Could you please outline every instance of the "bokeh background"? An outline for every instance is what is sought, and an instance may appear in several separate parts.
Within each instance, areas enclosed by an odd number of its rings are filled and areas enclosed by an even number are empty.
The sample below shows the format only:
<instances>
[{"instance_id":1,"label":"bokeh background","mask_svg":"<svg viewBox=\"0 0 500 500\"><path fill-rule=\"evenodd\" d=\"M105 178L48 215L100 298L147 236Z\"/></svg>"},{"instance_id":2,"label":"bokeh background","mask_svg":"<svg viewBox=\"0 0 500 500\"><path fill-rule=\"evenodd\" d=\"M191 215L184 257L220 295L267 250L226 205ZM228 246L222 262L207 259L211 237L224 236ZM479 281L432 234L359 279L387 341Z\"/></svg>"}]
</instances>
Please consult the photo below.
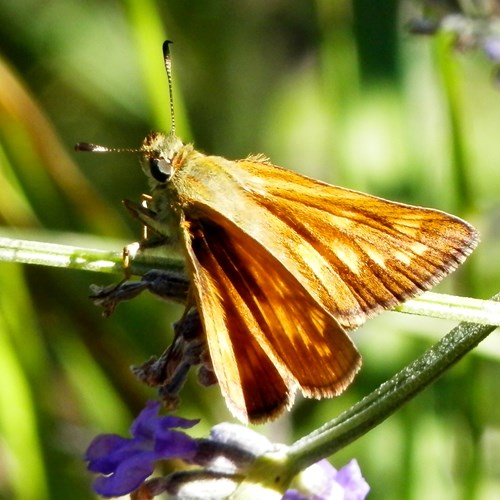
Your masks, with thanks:
<instances>
[{"instance_id":1,"label":"bokeh background","mask_svg":"<svg viewBox=\"0 0 500 500\"><path fill-rule=\"evenodd\" d=\"M423 13L419 2L356 0L240 0L157 1L149 0L3 0L0 4L0 235L117 249L139 237L141 228L120 208L122 198L137 200L148 187L134 155L76 155L72 149L75 142L88 141L112 146L137 147L150 130L169 130L168 92L161 53L163 39L172 39L175 102L178 134L203 151L236 159L263 151L273 162L333 183L404 202L439 208L467 218L481 230L482 244L465 265L436 290L487 299L500 289L500 91L495 78L495 65L481 49L457 51L450 35L418 37L409 33L405 23ZM120 277L1 263L0 268L0 499L94 499L81 454L95 434L105 432L127 433L131 421L154 392L137 382L127 368L163 351L171 337L171 325L181 310L146 296L120 306L108 320L87 298L90 283L107 284ZM402 410L331 459L337 467L356 457L372 489L371 499L491 499L500 497L500 348L497 333ZM353 334L365 360L363 370L348 391L336 400L317 402L298 399L292 412L260 431L288 444L340 413L398 371L448 331L454 323L387 312ZM193 378L184 389L180 416L203 419L196 432L205 436L212 424L230 419L217 387L202 390ZM474 2L486 12L497 2ZM448 11L456 2L442 2Z\"/></svg>"}]
</instances>

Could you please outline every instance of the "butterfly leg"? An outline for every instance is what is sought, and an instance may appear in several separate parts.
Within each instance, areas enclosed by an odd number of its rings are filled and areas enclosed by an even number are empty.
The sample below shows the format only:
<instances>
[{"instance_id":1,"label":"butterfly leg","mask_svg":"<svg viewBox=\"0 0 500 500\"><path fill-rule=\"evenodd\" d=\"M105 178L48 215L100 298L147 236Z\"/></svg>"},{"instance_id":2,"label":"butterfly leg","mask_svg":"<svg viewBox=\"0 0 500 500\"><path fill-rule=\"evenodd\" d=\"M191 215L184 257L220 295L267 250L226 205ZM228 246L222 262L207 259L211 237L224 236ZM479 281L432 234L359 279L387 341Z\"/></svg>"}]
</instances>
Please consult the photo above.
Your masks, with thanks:
<instances>
[{"instance_id":1,"label":"butterfly leg","mask_svg":"<svg viewBox=\"0 0 500 500\"><path fill-rule=\"evenodd\" d=\"M134 281L122 280L120 283L107 286L92 285L90 297L96 305L104 308L103 316L110 316L118 304L124 301L133 299L145 290L149 291L153 294L165 300L180 303L186 303L188 295L189 283L185 275L179 272L158 270L153 269L145 273L142 277L140 281Z\"/></svg>"},{"instance_id":2,"label":"butterfly leg","mask_svg":"<svg viewBox=\"0 0 500 500\"><path fill-rule=\"evenodd\" d=\"M191 308L181 319L174 324L174 339L171 345L158 357L154 356L142 365L131 368L135 375L143 382L150 386L159 388L159 393L167 408L173 410L179 406L179 394L186 380L188 372L192 366L200 366L198 373L198 381L205 386L215 383L216 379L209 361L208 350L199 315L195 308Z\"/></svg>"},{"instance_id":3,"label":"butterfly leg","mask_svg":"<svg viewBox=\"0 0 500 500\"><path fill-rule=\"evenodd\" d=\"M190 368L199 365L198 374L199 383L204 386L209 386L217 382L211 363L205 336L197 309L194 305L194 300L186 276L172 271L151 270L144 274L140 281L124 281L119 284L105 287L93 285L91 297L96 305L103 307L105 316L109 316L120 302L133 299L146 290L165 300L188 304L182 317L173 325L174 331L174 339L171 345L159 356L154 356L141 365L132 368L133 373L143 382L152 387L158 387L160 395L169 409L175 409L179 403L179 393L183 386Z\"/></svg>"},{"instance_id":4,"label":"butterfly leg","mask_svg":"<svg viewBox=\"0 0 500 500\"><path fill-rule=\"evenodd\" d=\"M123 265L126 277L129 278L131 274L131 262L137 254L145 250L162 247L172 247L172 239L158 230L157 213L149 208L152 199L150 195L143 194L141 203L139 204L129 200L124 200L123 203L126 209L137 219L142 223L142 239L138 242L131 243L123 248Z\"/></svg>"}]
</instances>

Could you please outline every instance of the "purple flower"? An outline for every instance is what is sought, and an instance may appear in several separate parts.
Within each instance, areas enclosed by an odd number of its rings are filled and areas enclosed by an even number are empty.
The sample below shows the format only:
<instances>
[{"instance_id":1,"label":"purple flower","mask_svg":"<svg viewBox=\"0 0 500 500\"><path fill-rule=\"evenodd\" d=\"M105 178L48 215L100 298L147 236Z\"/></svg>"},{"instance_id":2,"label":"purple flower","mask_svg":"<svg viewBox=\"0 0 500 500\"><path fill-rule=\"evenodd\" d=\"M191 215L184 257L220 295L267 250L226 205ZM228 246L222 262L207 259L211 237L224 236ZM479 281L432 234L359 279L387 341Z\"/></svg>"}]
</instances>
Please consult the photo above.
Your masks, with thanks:
<instances>
[{"instance_id":1,"label":"purple flower","mask_svg":"<svg viewBox=\"0 0 500 500\"><path fill-rule=\"evenodd\" d=\"M153 472L157 460L177 458L188 460L194 456L197 450L197 441L186 434L172 429L177 428L185 429L190 428L197 424L200 420L188 420L171 416L159 416L160 402L148 402L147 406L138 416L130 428L131 439L123 438L117 435L109 434L101 435L95 438L88 448L84 458L88 463L88 470L104 475L94 479L93 488L97 494L107 497L120 496L136 490Z\"/></svg>"},{"instance_id":2,"label":"purple flower","mask_svg":"<svg viewBox=\"0 0 500 500\"><path fill-rule=\"evenodd\" d=\"M337 499L342 500L364 500L370 489L368 484L362 476L358 463L354 459L338 471L326 460L322 460L304 470L294 481L296 488L287 490L282 499L286 500L333 500Z\"/></svg>"},{"instance_id":3,"label":"purple flower","mask_svg":"<svg viewBox=\"0 0 500 500\"><path fill-rule=\"evenodd\" d=\"M90 471L101 474L93 483L94 492L106 497L114 497L136 492L137 498L152 498L164 492L178 499L203 498L225 498L233 493L246 481L243 487L255 494L262 494L262 484L254 479L249 481L246 475L258 458L268 453L286 453L287 446L273 443L263 436L248 428L234 424L223 423L213 427L208 438L193 439L183 432L173 429L185 429L193 427L199 421L170 416L159 416L160 402L149 402L133 423L130 430L132 438L128 439L112 434L98 436L90 445L85 456ZM338 471L326 460L322 460L298 474L293 482L293 489L287 490L283 498L287 500L363 500L370 489L362 475L355 459ZM174 472L167 476L150 479L157 461L175 458L200 467Z\"/></svg>"}]
</instances>

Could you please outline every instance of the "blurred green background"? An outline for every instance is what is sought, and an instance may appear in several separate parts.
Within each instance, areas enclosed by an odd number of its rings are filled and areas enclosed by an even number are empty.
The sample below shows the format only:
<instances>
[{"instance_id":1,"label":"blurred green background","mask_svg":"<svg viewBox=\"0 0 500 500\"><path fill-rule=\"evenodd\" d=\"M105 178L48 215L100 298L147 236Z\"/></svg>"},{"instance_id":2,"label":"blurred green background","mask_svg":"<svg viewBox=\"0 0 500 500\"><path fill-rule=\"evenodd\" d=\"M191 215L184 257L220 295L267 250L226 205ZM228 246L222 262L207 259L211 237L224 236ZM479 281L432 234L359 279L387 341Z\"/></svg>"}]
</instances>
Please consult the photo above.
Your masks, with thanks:
<instances>
[{"instance_id":1,"label":"blurred green background","mask_svg":"<svg viewBox=\"0 0 500 500\"><path fill-rule=\"evenodd\" d=\"M492 64L480 50L461 54L452 50L449 37L415 37L404 31L404 23L416 12L414 2L356 0L146 1L4 0L0 3L0 208L1 234L116 249L140 236L140 226L121 209L120 199L137 200L148 187L134 155L74 155L73 144L81 140L119 147L138 147L148 131L169 129L168 93L161 52L163 39L172 39L177 134L203 151L236 159L263 151L273 162L334 183L404 202L435 207L465 217L481 230L482 245L462 268L436 290L486 299L500 289L500 141L500 93L492 78ZM170 325L181 312L146 295L123 305L107 320L87 298L90 283L107 284L120 278L74 271L0 264L0 499L93 499L82 455L93 436L101 432L127 433L129 424L154 392L137 382L127 368L163 351L171 337ZM500 499L500 345L495 334L406 408L331 459L338 468L355 456L372 488L371 499ZM412 360L454 325L444 321L386 312L353 335L364 357L364 367L352 387L341 398L322 402L298 400L292 412L261 431L287 444L340 413ZM183 392L182 417L203 419L196 432L205 436L210 426L229 417L217 387L200 389L193 378Z\"/></svg>"}]
</instances>

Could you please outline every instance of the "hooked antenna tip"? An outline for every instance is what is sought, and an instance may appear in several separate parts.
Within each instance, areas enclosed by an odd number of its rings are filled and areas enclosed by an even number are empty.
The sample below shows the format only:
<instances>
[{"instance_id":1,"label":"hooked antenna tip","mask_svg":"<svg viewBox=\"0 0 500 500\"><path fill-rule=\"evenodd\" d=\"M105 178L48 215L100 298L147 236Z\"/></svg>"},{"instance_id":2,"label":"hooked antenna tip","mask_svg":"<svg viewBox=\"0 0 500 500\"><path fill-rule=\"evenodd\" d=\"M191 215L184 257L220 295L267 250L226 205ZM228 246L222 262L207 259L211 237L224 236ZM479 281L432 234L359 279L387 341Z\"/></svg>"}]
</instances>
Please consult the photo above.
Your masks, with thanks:
<instances>
[{"instance_id":1,"label":"hooked antenna tip","mask_svg":"<svg viewBox=\"0 0 500 500\"><path fill-rule=\"evenodd\" d=\"M101 146L89 143L76 143L74 147L75 151L80 152L107 152L108 148Z\"/></svg>"},{"instance_id":2,"label":"hooked antenna tip","mask_svg":"<svg viewBox=\"0 0 500 500\"><path fill-rule=\"evenodd\" d=\"M169 40L165 40L162 46L164 58L165 60L168 56L169 58L170 52L169 45L173 43L173 41Z\"/></svg>"}]
</instances>

